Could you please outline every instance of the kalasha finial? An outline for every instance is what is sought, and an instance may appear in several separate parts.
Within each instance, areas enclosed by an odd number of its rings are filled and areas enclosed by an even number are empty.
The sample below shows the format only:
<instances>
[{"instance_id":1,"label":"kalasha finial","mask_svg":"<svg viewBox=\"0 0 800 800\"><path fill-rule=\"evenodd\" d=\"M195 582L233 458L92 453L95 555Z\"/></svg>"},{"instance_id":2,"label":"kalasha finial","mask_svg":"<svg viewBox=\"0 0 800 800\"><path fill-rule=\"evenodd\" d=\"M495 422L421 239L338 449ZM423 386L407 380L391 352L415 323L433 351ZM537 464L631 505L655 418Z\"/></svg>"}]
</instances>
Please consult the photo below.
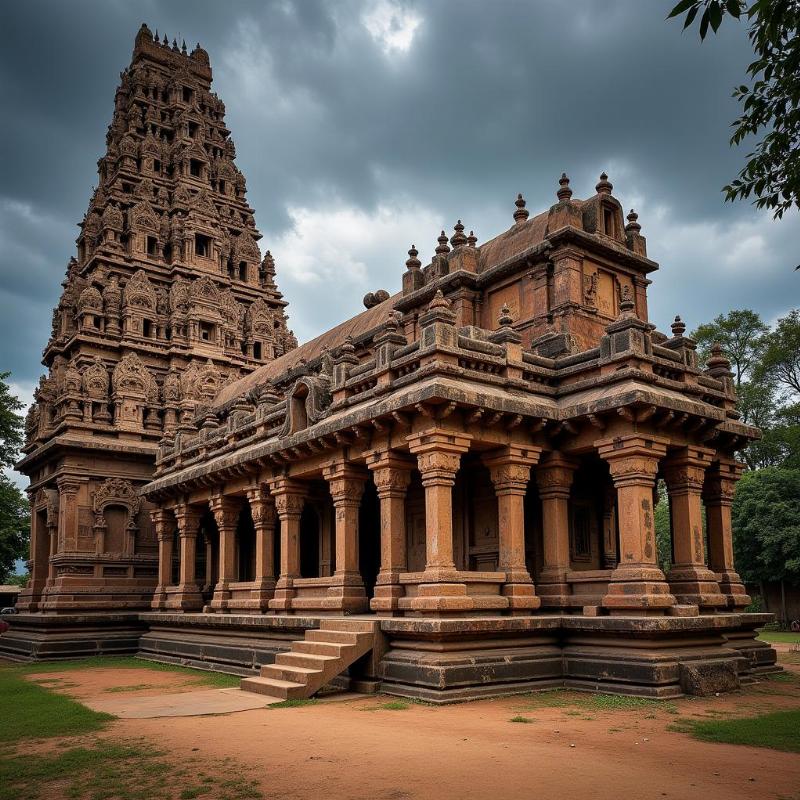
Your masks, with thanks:
<instances>
[{"instance_id":1,"label":"kalasha finial","mask_svg":"<svg viewBox=\"0 0 800 800\"><path fill-rule=\"evenodd\" d=\"M477 238L472 230L471 230L467 239L467 243L469 247L475 247L477 242Z\"/></svg>"},{"instance_id":2,"label":"kalasha finial","mask_svg":"<svg viewBox=\"0 0 800 800\"><path fill-rule=\"evenodd\" d=\"M723 353L721 344L717 341L712 344L711 353L706 362L707 370L712 372L717 371L729 371L731 365L729 359L727 359Z\"/></svg>"},{"instance_id":3,"label":"kalasha finial","mask_svg":"<svg viewBox=\"0 0 800 800\"><path fill-rule=\"evenodd\" d=\"M513 217L516 223L520 224L528 218L529 212L526 208L526 202L522 194L519 192L515 203L516 209L513 215Z\"/></svg>"},{"instance_id":4,"label":"kalasha finial","mask_svg":"<svg viewBox=\"0 0 800 800\"><path fill-rule=\"evenodd\" d=\"M455 248L462 246L468 241L464 233L464 226L459 218L454 228L455 233L450 241L454 249Z\"/></svg>"},{"instance_id":5,"label":"kalasha finial","mask_svg":"<svg viewBox=\"0 0 800 800\"><path fill-rule=\"evenodd\" d=\"M165 46L169 46L169 44L168 39L166 33L163 36L162 45Z\"/></svg>"},{"instance_id":6,"label":"kalasha finial","mask_svg":"<svg viewBox=\"0 0 800 800\"><path fill-rule=\"evenodd\" d=\"M444 255L450 252L450 249L448 245L448 238L444 230L442 230L437 240L439 244L438 245L435 250L436 254Z\"/></svg>"},{"instance_id":7,"label":"kalasha finial","mask_svg":"<svg viewBox=\"0 0 800 800\"><path fill-rule=\"evenodd\" d=\"M500 311L498 322L501 327L510 327L513 322L513 318L510 309L507 304L504 303Z\"/></svg>"},{"instance_id":8,"label":"kalasha finial","mask_svg":"<svg viewBox=\"0 0 800 800\"><path fill-rule=\"evenodd\" d=\"M604 172L602 172L599 180L595 187L597 194L611 194L613 187L611 183L608 179L608 175Z\"/></svg>"},{"instance_id":9,"label":"kalasha finial","mask_svg":"<svg viewBox=\"0 0 800 800\"><path fill-rule=\"evenodd\" d=\"M421 263L418 257L418 251L413 243L408 252L409 257L405 262L407 269L411 271L420 269Z\"/></svg>"},{"instance_id":10,"label":"kalasha finial","mask_svg":"<svg viewBox=\"0 0 800 800\"><path fill-rule=\"evenodd\" d=\"M675 315L674 321L671 325L671 330L674 337L682 337L686 330L686 326L679 315Z\"/></svg>"},{"instance_id":11,"label":"kalasha finial","mask_svg":"<svg viewBox=\"0 0 800 800\"><path fill-rule=\"evenodd\" d=\"M182 40L182 42L181 51L183 55L187 55L188 52L185 40Z\"/></svg>"},{"instance_id":12,"label":"kalasha finial","mask_svg":"<svg viewBox=\"0 0 800 800\"><path fill-rule=\"evenodd\" d=\"M625 232L635 233L639 233L641 229L641 226L638 222L638 214L632 208L627 216L628 223L625 227Z\"/></svg>"},{"instance_id":13,"label":"kalasha finial","mask_svg":"<svg viewBox=\"0 0 800 800\"><path fill-rule=\"evenodd\" d=\"M557 191L557 197L560 202L569 201L573 193L569 185L570 181L565 172L561 176L559 180L559 188Z\"/></svg>"}]
</instances>

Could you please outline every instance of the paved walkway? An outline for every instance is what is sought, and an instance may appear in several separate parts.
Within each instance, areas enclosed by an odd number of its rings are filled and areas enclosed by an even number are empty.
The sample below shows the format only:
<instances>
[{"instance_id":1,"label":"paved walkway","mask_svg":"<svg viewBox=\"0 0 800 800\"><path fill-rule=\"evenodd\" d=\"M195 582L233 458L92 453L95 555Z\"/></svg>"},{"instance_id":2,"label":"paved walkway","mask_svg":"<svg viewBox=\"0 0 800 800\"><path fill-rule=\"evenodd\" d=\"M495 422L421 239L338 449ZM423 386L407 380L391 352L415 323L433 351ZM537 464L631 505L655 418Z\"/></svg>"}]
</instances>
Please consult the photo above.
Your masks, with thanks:
<instances>
[{"instance_id":1,"label":"paved walkway","mask_svg":"<svg viewBox=\"0 0 800 800\"><path fill-rule=\"evenodd\" d=\"M280 702L279 699L244 691L237 688L225 688L149 696L119 697L108 699L93 699L80 701L96 711L109 713L121 718L132 719L142 719L164 717L175 717L223 714L260 708Z\"/></svg>"}]
</instances>

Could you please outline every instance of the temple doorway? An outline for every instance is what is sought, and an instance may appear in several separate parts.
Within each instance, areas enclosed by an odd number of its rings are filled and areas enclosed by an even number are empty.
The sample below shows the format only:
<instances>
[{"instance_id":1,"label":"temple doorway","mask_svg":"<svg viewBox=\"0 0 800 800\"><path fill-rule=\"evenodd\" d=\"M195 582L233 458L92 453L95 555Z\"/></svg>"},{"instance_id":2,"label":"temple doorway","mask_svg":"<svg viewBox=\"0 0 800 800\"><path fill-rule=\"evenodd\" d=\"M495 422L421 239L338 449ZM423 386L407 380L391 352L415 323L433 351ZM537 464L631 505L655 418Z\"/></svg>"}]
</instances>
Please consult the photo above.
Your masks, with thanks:
<instances>
[{"instance_id":1,"label":"temple doorway","mask_svg":"<svg viewBox=\"0 0 800 800\"><path fill-rule=\"evenodd\" d=\"M380 505L375 485L372 480L368 480L365 485L359 509L359 567L367 598L373 598L375 585L380 565Z\"/></svg>"}]
</instances>

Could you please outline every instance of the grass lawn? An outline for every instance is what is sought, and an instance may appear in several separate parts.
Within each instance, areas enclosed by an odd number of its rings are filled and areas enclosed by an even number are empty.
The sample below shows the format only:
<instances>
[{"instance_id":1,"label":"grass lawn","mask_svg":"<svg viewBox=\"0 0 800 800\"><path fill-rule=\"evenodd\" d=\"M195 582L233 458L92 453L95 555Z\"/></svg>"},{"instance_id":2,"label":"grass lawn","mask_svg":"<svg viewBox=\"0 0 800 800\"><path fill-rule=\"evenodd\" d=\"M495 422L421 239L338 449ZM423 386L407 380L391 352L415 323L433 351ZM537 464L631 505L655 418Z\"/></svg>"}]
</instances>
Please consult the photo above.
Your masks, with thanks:
<instances>
[{"instance_id":1,"label":"grass lawn","mask_svg":"<svg viewBox=\"0 0 800 800\"><path fill-rule=\"evenodd\" d=\"M711 720L680 720L668 729L688 733L693 737L704 741L755 746L791 752L800 752L800 709L795 709L770 713L746 718Z\"/></svg>"},{"instance_id":2,"label":"grass lawn","mask_svg":"<svg viewBox=\"0 0 800 800\"><path fill-rule=\"evenodd\" d=\"M72 699L26 679L26 675L98 668L134 668L180 672L200 680L201 685L224 686L239 685L235 677L148 662L132 658L94 658L82 660L21 665L0 665L0 708L3 714L0 729L0 800L45 800L57 794L76 800L152 800L188 800L205 797L209 800L259 800L262 796L255 781L239 766L229 762L211 763L206 759L192 758L176 764L167 759L166 754L145 739L126 741L111 736L103 730L115 719L112 715L95 712ZM59 737L53 748L43 751L36 744L33 757L27 740L40 740Z\"/></svg>"},{"instance_id":3,"label":"grass lawn","mask_svg":"<svg viewBox=\"0 0 800 800\"><path fill-rule=\"evenodd\" d=\"M758 638L763 641L770 643L776 643L795 644L800 645L800 633L796 633L785 631L763 630L759 632Z\"/></svg>"}]
</instances>

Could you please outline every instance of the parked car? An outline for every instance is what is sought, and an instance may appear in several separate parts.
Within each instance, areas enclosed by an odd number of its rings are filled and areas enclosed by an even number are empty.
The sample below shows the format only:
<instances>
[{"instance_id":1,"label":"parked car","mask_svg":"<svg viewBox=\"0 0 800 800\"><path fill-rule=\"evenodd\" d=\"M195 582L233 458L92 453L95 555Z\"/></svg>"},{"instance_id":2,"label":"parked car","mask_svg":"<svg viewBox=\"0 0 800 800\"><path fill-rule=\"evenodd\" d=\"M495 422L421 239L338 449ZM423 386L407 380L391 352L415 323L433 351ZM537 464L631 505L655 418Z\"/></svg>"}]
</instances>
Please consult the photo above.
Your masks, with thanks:
<instances>
[{"instance_id":1,"label":"parked car","mask_svg":"<svg viewBox=\"0 0 800 800\"><path fill-rule=\"evenodd\" d=\"M0 610L0 615L6 615L17 614L18 612L16 608L14 607L5 607L1 609Z\"/></svg>"}]
</instances>

